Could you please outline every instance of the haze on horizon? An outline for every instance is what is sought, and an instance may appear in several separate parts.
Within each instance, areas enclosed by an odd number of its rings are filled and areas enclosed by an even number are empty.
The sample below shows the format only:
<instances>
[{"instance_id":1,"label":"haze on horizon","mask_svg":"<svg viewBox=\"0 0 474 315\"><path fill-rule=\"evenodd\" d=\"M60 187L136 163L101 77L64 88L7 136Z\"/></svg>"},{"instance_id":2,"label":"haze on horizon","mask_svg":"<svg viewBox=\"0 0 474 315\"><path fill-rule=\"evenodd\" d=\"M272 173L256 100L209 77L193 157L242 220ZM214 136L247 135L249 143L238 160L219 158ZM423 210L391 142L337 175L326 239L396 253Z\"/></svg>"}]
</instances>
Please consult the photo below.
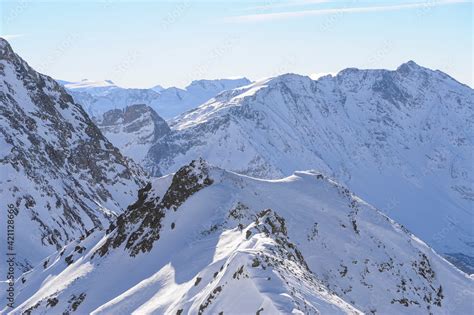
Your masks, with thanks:
<instances>
[{"instance_id":1,"label":"haze on horizon","mask_svg":"<svg viewBox=\"0 0 474 315\"><path fill-rule=\"evenodd\" d=\"M86 78L93 80L111 80L123 87L185 86L193 80L244 77L254 80L291 72L317 77L321 74L334 73L348 67L394 69L410 59L423 66L446 72L460 82L473 86L472 12L474 7L471 1L457 0L420 1L413 0L397 1L264 0L260 1L142 1L138 2L105 0L91 1L40 1L36 2L7 0L0 3L1 12L0 35L8 40L16 51L36 69L57 79L76 81Z\"/></svg>"}]
</instances>

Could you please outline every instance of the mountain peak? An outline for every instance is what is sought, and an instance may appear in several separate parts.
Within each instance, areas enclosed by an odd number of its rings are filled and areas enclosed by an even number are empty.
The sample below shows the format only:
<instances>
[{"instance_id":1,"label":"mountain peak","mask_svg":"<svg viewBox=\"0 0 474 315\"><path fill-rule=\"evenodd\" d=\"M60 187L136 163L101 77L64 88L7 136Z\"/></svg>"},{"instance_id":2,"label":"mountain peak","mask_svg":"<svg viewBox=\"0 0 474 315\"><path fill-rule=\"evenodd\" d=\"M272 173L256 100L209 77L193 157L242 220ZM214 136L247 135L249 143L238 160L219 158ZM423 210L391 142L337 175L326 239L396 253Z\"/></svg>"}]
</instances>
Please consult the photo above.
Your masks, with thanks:
<instances>
[{"instance_id":1,"label":"mountain peak","mask_svg":"<svg viewBox=\"0 0 474 315\"><path fill-rule=\"evenodd\" d=\"M189 164L189 168L192 172L195 175L200 178L208 176L210 168L210 166L207 161L202 158L201 158L194 160Z\"/></svg>"},{"instance_id":2,"label":"mountain peak","mask_svg":"<svg viewBox=\"0 0 474 315\"><path fill-rule=\"evenodd\" d=\"M8 41L5 39L0 37L0 59L9 59L12 54L14 54L13 50L10 45Z\"/></svg>"},{"instance_id":3,"label":"mountain peak","mask_svg":"<svg viewBox=\"0 0 474 315\"><path fill-rule=\"evenodd\" d=\"M403 66L405 65L411 67L420 67L415 61L411 60L410 60L406 62L399 66Z\"/></svg>"},{"instance_id":4,"label":"mountain peak","mask_svg":"<svg viewBox=\"0 0 474 315\"><path fill-rule=\"evenodd\" d=\"M396 71L404 73L408 73L408 72L417 70L426 69L416 63L412 60L410 60L402 64L398 67Z\"/></svg>"},{"instance_id":5,"label":"mountain peak","mask_svg":"<svg viewBox=\"0 0 474 315\"><path fill-rule=\"evenodd\" d=\"M312 79L308 76L299 74L291 73L284 73L286 74L282 74L275 77L269 78L267 82L270 84L275 83L285 82L286 83L291 82L295 82L312 81Z\"/></svg>"},{"instance_id":6,"label":"mountain peak","mask_svg":"<svg viewBox=\"0 0 474 315\"><path fill-rule=\"evenodd\" d=\"M10 47L10 45L7 40L1 37L0 38L0 48Z\"/></svg>"},{"instance_id":7,"label":"mountain peak","mask_svg":"<svg viewBox=\"0 0 474 315\"><path fill-rule=\"evenodd\" d=\"M352 67L348 68L346 68L338 72L337 76L343 76L349 74L358 73L356 72L362 71L358 68Z\"/></svg>"},{"instance_id":8,"label":"mountain peak","mask_svg":"<svg viewBox=\"0 0 474 315\"><path fill-rule=\"evenodd\" d=\"M285 73L287 74L282 74L262 82L270 86L278 86L283 85L288 86L292 90L298 90L302 87L308 87L314 82L309 76L292 73Z\"/></svg>"},{"instance_id":9,"label":"mountain peak","mask_svg":"<svg viewBox=\"0 0 474 315\"><path fill-rule=\"evenodd\" d=\"M138 200L128 208L128 212L123 214L118 218L117 222L109 227L110 236L100 249L96 252L101 256L105 255L115 248L126 242L125 248L130 251L130 256L134 257L141 253L149 252L153 248L155 241L159 241L162 230L162 222L167 213L171 210L175 212L187 199L197 192L206 187L212 185L214 181L209 177L209 166L203 159L194 160L188 165L181 168L174 174L170 185L166 192L161 199L150 193L151 185L148 185L140 191Z\"/></svg>"},{"instance_id":10,"label":"mountain peak","mask_svg":"<svg viewBox=\"0 0 474 315\"><path fill-rule=\"evenodd\" d=\"M157 92L160 92L164 90L165 88L163 86L159 85L156 85L151 88L151 89Z\"/></svg>"}]
</instances>

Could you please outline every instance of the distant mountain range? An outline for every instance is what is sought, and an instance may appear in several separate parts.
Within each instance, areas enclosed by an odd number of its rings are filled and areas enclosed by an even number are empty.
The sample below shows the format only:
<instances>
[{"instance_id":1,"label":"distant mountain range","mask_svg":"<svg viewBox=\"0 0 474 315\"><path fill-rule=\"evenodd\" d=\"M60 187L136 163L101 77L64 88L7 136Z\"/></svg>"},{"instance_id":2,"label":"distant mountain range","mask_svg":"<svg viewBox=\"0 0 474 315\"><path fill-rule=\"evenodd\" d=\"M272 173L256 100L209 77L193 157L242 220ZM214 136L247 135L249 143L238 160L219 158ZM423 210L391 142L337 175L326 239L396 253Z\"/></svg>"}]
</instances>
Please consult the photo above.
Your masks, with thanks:
<instances>
[{"instance_id":1,"label":"distant mountain range","mask_svg":"<svg viewBox=\"0 0 474 315\"><path fill-rule=\"evenodd\" d=\"M250 84L251 82L245 78L235 79L201 80L194 81L184 89L174 87L164 88L158 85L150 89L143 89L123 88L116 85L109 80L95 82L86 79L79 82L71 82L60 80L56 80L65 87L72 96L76 102L83 106L83 107L89 115L96 118L100 118L106 111L114 109L123 109L127 106L138 104L146 104L153 108L162 118L169 119L174 117L198 106L212 98L223 91Z\"/></svg>"}]
</instances>

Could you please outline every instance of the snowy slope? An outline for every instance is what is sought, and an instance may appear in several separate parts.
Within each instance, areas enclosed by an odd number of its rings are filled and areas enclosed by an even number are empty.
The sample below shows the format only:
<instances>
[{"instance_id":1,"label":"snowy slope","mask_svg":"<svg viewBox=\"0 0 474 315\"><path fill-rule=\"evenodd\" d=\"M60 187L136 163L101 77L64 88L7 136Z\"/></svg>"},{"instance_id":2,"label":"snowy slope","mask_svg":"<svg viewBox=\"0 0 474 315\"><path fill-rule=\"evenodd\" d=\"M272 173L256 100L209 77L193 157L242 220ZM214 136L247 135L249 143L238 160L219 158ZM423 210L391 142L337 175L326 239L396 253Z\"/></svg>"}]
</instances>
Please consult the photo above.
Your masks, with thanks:
<instances>
[{"instance_id":1,"label":"snowy slope","mask_svg":"<svg viewBox=\"0 0 474 315\"><path fill-rule=\"evenodd\" d=\"M174 87L164 88L158 85L150 89L141 89L123 88L116 85L110 80L96 82L88 80L77 82L60 81L66 88L73 97L76 102L82 105L88 114L99 119L107 111L115 109L122 109L129 105L140 104L145 104L150 106L161 116L166 119L169 119L196 107L206 102L223 91L250 84L249 80L245 78L239 79L199 80L193 82L184 89Z\"/></svg>"},{"instance_id":2,"label":"snowy slope","mask_svg":"<svg viewBox=\"0 0 474 315\"><path fill-rule=\"evenodd\" d=\"M205 80L196 80L194 81L184 89L173 87L168 88L160 91L160 100L155 104L150 104L163 118L168 119L172 118L189 110L193 109L211 99L224 91L247 85L251 83L247 78L241 78L237 79L227 79Z\"/></svg>"},{"instance_id":3,"label":"snowy slope","mask_svg":"<svg viewBox=\"0 0 474 315\"><path fill-rule=\"evenodd\" d=\"M122 155L100 132L80 106L74 103L70 95L52 79L36 72L14 52L5 40L0 39L0 211L1 220L0 253L5 258L7 232L7 211L10 206L16 214L14 218L16 265L17 269L25 271L31 268L41 260L66 244L96 227L105 227L135 198L137 189L142 185L144 178L140 169L133 163ZM6 275L6 263L0 263L1 281Z\"/></svg>"},{"instance_id":4,"label":"snowy slope","mask_svg":"<svg viewBox=\"0 0 474 315\"><path fill-rule=\"evenodd\" d=\"M394 71L346 69L334 77L329 75L315 81L303 76L288 74L222 93L214 99L170 122L172 132L158 141L151 149L148 156L148 168L156 175L171 173L190 160L203 157L214 164L241 173L264 178L277 178L301 169L317 169L345 184L370 203L387 212L442 253L463 258L468 265L474 256L473 233L472 229L474 192L472 185L474 178L472 163L474 132L473 90L439 71L433 71L409 61ZM474 272L473 266L464 270Z\"/></svg>"},{"instance_id":5,"label":"snowy slope","mask_svg":"<svg viewBox=\"0 0 474 315\"><path fill-rule=\"evenodd\" d=\"M149 106L142 104L128 106L124 109L117 109L106 112L100 120L94 121L104 135L115 146L120 149L121 153L131 158L138 163L142 162L152 144L156 142L161 137L170 132L170 129L165 121Z\"/></svg>"},{"instance_id":6,"label":"snowy slope","mask_svg":"<svg viewBox=\"0 0 474 315\"><path fill-rule=\"evenodd\" d=\"M17 285L18 306L11 314L31 311L35 314L57 314L68 310L79 313L106 314L264 314L290 313L303 314L470 314L474 297L474 281L439 256L420 240L344 188L320 174L302 171L280 180L260 180L215 168L200 160L180 169L176 174L156 179L139 192L138 200L105 232L95 231L84 239L71 243L19 279Z\"/></svg>"}]
</instances>

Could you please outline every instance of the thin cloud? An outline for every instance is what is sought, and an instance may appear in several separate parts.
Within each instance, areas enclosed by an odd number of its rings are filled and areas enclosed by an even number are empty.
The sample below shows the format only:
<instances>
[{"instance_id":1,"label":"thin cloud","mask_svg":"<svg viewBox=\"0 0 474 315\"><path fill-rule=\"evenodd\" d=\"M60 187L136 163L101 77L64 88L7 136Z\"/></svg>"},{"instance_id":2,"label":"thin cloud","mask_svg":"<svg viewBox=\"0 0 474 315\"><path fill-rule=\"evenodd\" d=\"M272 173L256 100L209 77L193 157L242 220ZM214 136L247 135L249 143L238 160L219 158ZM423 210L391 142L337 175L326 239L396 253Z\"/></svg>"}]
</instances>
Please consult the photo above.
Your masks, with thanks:
<instances>
[{"instance_id":1,"label":"thin cloud","mask_svg":"<svg viewBox=\"0 0 474 315\"><path fill-rule=\"evenodd\" d=\"M270 3L252 7L247 8L245 9L249 11L253 10L257 11L258 10L265 10L277 8L283 8L303 6L325 3L331 2L331 0L295 0L291 1L278 3Z\"/></svg>"},{"instance_id":2,"label":"thin cloud","mask_svg":"<svg viewBox=\"0 0 474 315\"><path fill-rule=\"evenodd\" d=\"M440 1L428 2L420 2L401 4L380 6L358 7L333 8L331 9L314 9L295 11L287 12L267 13L243 15L225 18L226 21L231 22L257 22L295 18L323 15L347 13L364 13L369 12L392 11L421 8L430 8L436 6L464 3L470 2L466 0L438 0Z\"/></svg>"}]
</instances>

